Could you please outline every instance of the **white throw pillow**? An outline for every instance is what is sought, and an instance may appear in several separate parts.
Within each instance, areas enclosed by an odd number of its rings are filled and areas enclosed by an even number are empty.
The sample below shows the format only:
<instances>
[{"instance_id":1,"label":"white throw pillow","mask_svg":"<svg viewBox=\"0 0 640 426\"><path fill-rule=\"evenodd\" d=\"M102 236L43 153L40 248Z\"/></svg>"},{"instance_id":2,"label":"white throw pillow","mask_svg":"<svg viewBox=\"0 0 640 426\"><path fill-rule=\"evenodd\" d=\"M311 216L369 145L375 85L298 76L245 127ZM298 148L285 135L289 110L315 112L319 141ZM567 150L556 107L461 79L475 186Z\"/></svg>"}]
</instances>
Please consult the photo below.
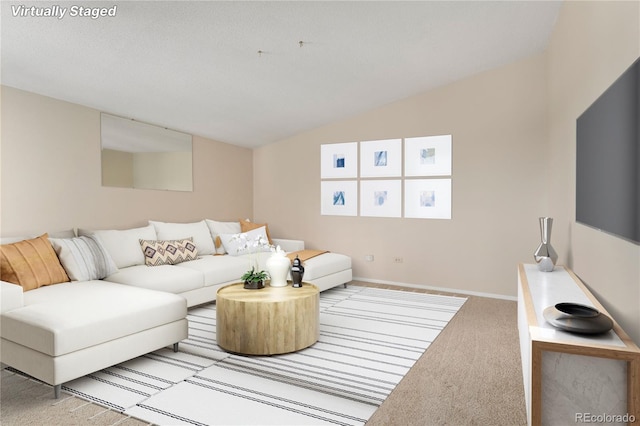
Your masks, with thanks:
<instances>
[{"instance_id":1,"label":"white throw pillow","mask_svg":"<svg viewBox=\"0 0 640 426\"><path fill-rule=\"evenodd\" d=\"M155 229L151 224L145 227L122 230L97 230L93 231L89 230L79 229L78 232L81 236L97 235L118 268L123 268L135 265L145 265L144 255L140 247L139 240L158 240Z\"/></svg>"},{"instance_id":2,"label":"white throw pillow","mask_svg":"<svg viewBox=\"0 0 640 426\"><path fill-rule=\"evenodd\" d=\"M262 252L269 251L271 250L266 233L266 227L260 227L245 233L227 234L220 234L221 241L227 253L234 256Z\"/></svg>"},{"instance_id":3,"label":"white throw pillow","mask_svg":"<svg viewBox=\"0 0 640 426\"><path fill-rule=\"evenodd\" d=\"M237 234L241 233L241 227L239 221L231 222L223 222L206 219L205 220L215 244L217 238L222 234ZM216 248L216 254L225 254L226 252L224 244L220 243Z\"/></svg>"},{"instance_id":4,"label":"white throw pillow","mask_svg":"<svg viewBox=\"0 0 640 426\"><path fill-rule=\"evenodd\" d=\"M149 221L150 224L153 225L156 231L158 240L178 240L192 238L195 245L198 251L199 255L215 254L215 245L209 229L204 220L193 223L169 223L154 221Z\"/></svg>"},{"instance_id":5,"label":"white throw pillow","mask_svg":"<svg viewBox=\"0 0 640 426\"><path fill-rule=\"evenodd\" d=\"M87 281L91 280L102 279L119 271L113 260L96 235L92 236L82 236L74 238L49 238L50 241L57 255L69 278L73 281Z\"/></svg>"}]
</instances>

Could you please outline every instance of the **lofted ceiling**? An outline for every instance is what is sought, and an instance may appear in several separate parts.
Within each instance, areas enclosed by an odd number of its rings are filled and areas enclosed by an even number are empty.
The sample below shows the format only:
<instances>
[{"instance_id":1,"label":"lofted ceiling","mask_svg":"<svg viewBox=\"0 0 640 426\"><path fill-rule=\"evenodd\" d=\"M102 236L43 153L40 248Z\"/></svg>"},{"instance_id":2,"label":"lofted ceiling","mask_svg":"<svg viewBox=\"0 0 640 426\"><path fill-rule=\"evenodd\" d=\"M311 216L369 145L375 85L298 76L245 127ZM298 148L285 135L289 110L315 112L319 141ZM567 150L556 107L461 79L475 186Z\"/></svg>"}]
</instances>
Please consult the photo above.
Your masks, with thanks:
<instances>
[{"instance_id":1,"label":"lofted ceiling","mask_svg":"<svg viewBox=\"0 0 640 426\"><path fill-rule=\"evenodd\" d=\"M95 108L102 111L245 147L256 147L282 139L535 54L545 50L562 2L550 1L208 1L2 2L1 8L1 84ZM79 4L90 7L117 7L115 17L48 17L14 16L16 5L68 8Z\"/></svg>"}]
</instances>

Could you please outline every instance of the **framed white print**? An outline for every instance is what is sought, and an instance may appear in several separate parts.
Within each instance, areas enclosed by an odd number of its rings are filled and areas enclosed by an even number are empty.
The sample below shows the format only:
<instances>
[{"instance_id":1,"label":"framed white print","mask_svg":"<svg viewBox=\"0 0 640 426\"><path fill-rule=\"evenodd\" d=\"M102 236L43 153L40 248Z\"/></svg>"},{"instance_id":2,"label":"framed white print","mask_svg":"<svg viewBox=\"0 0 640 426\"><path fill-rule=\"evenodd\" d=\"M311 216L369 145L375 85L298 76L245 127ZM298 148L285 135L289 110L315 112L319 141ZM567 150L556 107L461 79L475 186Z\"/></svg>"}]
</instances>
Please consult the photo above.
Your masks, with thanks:
<instances>
[{"instance_id":1,"label":"framed white print","mask_svg":"<svg viewBox=\"0 0 640 426\"><path fill-rule=\"evenodd\" d=\"M410 138L405 138L405 176L447 176L451 175L452 152L451 143L452 135L443 135L439 136L434 136Z\"/></svg>"},{"instance_id":2,"label":"framed white print","mask_svg":"<svg viewBox=\"0 0 640 426\"><path fill-rule=\"evenodd\" d=\"M445 219L451 219L451 203L452 199L451 190L451 179L405 179L404 201L405 209L404 216L407 218L422 218Z\"/></svg>"},{"instance_id":3,"label":"framed white print","mask_svg":"<svg viewBox=\"0 0 640 426\"><path fill-rule=\"evenodd\" d=\"M401 139L391 139L387 140L367 141L360 142L360 177L400 177L402 173L402 148Z\"/></svg>"},{"instance_id":4,"label":"framed white print","mask_svg":"<svg viewBox=\"0 0 640 426\"><path fill-rule=\"evenodd\" d=\"M349 143L321 144L321 178L356 178L358 171L357 164L358 142L347 142Z\"/></svg>"},{"instance_id":5,"label":"framed white print","mask_svg":"<svg viewBox=\"0 0 640 426\"><path fill-rule=\"evenodd\" d=\"M390 217L401 217L401 209L402 205L401 198L401 180L364 180L360 181L360 216Z\"/></svg>"},{"instance_id":6,"label":"framed white print","mask_svg":"<svg viewBox=\"0 0 640 426\"><path fill-rule=\"evenodd\" d=\"M321 215L357 216L357 201L358 194L357 181L321 181Z\"/></svg>"}]
</instances>

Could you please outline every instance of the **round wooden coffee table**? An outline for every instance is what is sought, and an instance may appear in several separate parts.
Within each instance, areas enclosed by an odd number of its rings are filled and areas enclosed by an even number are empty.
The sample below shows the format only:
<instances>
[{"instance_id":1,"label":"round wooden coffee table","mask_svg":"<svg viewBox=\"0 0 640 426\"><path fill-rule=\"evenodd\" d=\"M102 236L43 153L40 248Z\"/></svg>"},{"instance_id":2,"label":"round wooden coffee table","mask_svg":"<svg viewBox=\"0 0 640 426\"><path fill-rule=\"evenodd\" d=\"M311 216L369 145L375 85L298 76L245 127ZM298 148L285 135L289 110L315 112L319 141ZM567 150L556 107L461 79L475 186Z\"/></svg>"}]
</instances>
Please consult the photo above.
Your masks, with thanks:
<instances>
[{"instance_id":1,"label":"round wooden coffee table","mask_svg":"<svg viewBox=\"0 0 640 426\"><path fill-rule=\"evenodd\" d=\"M314 285L305 282L301 288L294 288L289 285L285 287L271 287L267 284L264 289L254 290L243 289L243 282L220 288L217 293L216 306L216 333L218 346L230 352L251 355L267 355L287 353L297 351L314 344L319 339L319 289Z\"/></svg>"}]
</instances>

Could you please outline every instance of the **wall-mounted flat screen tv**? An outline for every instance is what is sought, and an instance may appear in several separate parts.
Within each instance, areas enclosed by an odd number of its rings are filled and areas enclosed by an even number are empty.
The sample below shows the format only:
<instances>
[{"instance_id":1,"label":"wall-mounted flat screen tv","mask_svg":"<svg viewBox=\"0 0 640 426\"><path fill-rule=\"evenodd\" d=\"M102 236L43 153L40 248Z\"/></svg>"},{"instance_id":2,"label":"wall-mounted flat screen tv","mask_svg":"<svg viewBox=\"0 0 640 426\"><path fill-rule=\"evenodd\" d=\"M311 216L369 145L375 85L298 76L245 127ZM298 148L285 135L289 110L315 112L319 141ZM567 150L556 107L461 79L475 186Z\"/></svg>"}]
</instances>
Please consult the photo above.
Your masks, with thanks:
<instances>
[{"instance_id":1,"label":"wall-mounted flat screen tv","mask_svg":"<svg viewBox=\"0 0 640 426\"><path fill-rule=\"evenodd\" d=\"M576 221L583 224L640 244L640 57L577 119L576 188Z\"/></svg>"}]
</instances>

